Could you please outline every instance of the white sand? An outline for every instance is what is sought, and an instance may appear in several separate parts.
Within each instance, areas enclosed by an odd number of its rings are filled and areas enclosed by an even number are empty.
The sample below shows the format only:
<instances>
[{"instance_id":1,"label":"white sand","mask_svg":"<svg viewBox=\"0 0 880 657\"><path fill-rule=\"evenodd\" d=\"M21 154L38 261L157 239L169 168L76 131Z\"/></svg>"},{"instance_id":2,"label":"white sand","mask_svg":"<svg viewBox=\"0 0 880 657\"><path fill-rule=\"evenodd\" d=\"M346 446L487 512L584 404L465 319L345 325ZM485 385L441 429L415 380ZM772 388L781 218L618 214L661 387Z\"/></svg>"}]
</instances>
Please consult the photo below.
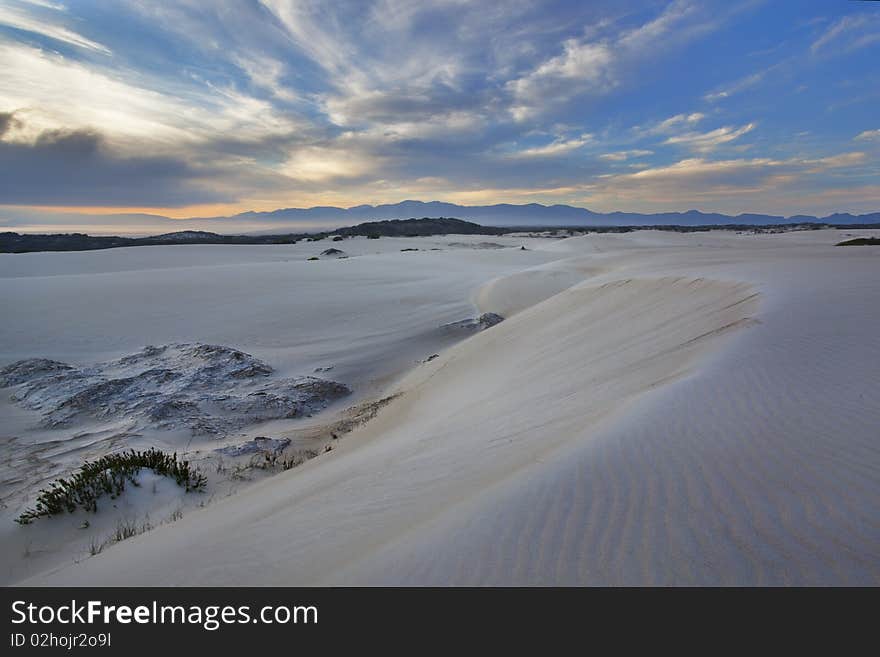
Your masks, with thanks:
<instances>
[{"instance_id":1,"label":"white sand","mask_svg":"<svg viewBox=\"0 0 880 657\"><path fill-rule=\"evenodd\" d=\"M57 357L100 352L91 332L106 321L107 351L184 337L233 345L294 370L333 358L358 382L415 336L427 335L438 322L468 316L470 298L481 311L506 312L510 319L444 350L385 389L405 393L333 451L78 563L56 562L42 572L20 566L9 579L30 584L292 584L879 584L880 573L880 248L833 248L847 230L774 235L634 233L529 243L530 251L388 252L340 262L284 263L285 249L247 253L242 262L191 267L123 271L125 250L93 257L118 258L117 273L109 274L85 254L66 254L69 264L45 255L60 275L91 265L94 288L126 308L113 316L93 297L89 313L68 310L76 324L40 330L55 305L83 287L76 276L28 277L27 286L37 299L22 317L3 327L5 361L32 347L35 355ZM126 300L140 284L144 298L177 298L170 310L141 310ZM32 303L4 285L4 302ZM176 250L219 247L168 247L168 258L187 258ZM206 309L195 318L184 310L187 303ZM384 370L390 377L405 368L399 363ZM353 350L341 343L360 335Z\"/></svg>"}]
</instances>

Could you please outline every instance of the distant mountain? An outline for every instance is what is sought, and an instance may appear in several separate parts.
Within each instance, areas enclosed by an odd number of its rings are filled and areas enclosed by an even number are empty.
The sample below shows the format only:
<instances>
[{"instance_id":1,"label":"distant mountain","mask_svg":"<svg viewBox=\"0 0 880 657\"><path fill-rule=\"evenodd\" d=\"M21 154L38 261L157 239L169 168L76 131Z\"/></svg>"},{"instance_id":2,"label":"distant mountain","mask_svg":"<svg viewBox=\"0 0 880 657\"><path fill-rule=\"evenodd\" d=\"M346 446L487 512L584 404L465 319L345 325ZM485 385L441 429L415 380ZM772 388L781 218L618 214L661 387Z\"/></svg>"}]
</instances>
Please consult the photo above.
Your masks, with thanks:
<instances>
[{"instance_id":1,"label":"distant mountain","mask_svg":"<svg viewBox=\"0 0 880 657\"><path fill-rule=\"evenodd\" d=\"M860 215L837 213L823 217L805 215L785 216L749 213L734 216L695 210L649 214L620 212L602 213L567 205L544 205L535 203L522 205L505 204L470 206L435 201L427 202L409 200L394 204L356 206L351 208L324 206L308 208L287 208L264 212L247 212L232 216L176 219L154 215L132 214L90 215L71 213L51 213L0 209L0 229L30 231L31 226L38 225L56 233L66 232L67 227L82 232L88 230L91 235L138 237L169 233L175 243L189 240L207 242L209 238L199 232L210 231L224 235L264 236L326 231L368 222L403 220L424 217L453 217L486 226L528 228L535 227L615 228L654 226L758 226L804 224L855 225L880 224L880 212ZM185 229L184 234L169 232L179 228ZM159 236L151 238L158 244L163 238ZM11 238L6 238L6 247L10 247Z\"/></svg>"},{"instance_id":2,"label":"distant mountain","mask_svg":"<svg viewBox=\"0 0 880 657\"><path fill-rule=\"evenodd\" d=\"M649 214L620 212L600 213L584 208L565 205L544 205L535 203L523 205L501 204L482 206L466 206L435 201L427 202L407 200L396 204L354 206L349 209L329 206L281 209L268 212L248 212L220 219L269 221L281 224L285 222L317 222L343 226L356 222L407 219L415 217L456 217L473 222L493 226L636 226L669 225L691 226L704 225L779 225L809 223L850 224L880 223L880 212L865 215L835 214L825 217L798 215L790 217L749 213L733 216L716 213L706 213L696 210Z\"/></svg>"}]
</instances>

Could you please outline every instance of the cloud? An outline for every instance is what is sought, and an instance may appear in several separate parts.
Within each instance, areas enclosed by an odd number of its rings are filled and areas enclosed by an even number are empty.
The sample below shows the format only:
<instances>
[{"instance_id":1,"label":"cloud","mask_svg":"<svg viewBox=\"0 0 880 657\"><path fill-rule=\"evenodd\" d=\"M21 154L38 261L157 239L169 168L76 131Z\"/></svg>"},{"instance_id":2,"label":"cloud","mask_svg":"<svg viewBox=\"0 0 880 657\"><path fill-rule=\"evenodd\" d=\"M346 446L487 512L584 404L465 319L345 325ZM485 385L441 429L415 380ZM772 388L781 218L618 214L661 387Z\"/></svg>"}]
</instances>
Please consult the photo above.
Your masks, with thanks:
<instances>
[{"instance_id":1,"label":"cloud","mask_svg":"<svg viewBox=\"0 0 880 657\"><path fill-rule=\"evenodd\" d=\"M115 140L147 140L156 146L178 148L183 144L204 142L234 134L240 140L257 140L270 136L289 134L303 127L303 122L289 111L281 112L270 103L232 89L195 81L185 86L156 80L120 67L105 71L54 53L28 46L0 43L0 58L5 64L0 70L0 109L25 108L29 126L35 131L54 129L89 129L97 125L107 138Z\"/></svg>"},{"instance_id":2,"label":"cloud","mask_svg":"<svg viewBox=\"0 0 880 657\"><path fill-rule=\"evenodd\" d=\"M864 131L857 135L854 139L857 140L880 140L880 129L876 129L872 130L868 130Z\"/></svg>"},{"instance_id":3,"label":"cloud","mask_svg":"<svg viewBox=\"0 0 880 657\"><path fill-rule=\"evenodd\" d=\"M324 145L312 145L296 149L281 167L281 172L290 178L298 181L313 182L328 182L361 177L371 171L376 171L379 160L353 148L346 148L343 139L341 142Z\"/></svg>"},{"instance_id":4,"label":"cloud","mask_svg":"<svg viewBox=\"0 0 880 657\"><path fill-rule=\"evenodd\" d=\"M754 122L737 128L727 126L703 133L690 132L670 137L663 143L673 145L682 145L694 151L704 153L711 151L724 144L732 141L753 130L755 126Z\"/></svg>"},{"instance_id":5,"label":"cloud","mask_svg":"<svg viewBox=\"0 0 880 657\"><path fill-rule=\"evenodd\" d=\"M675 115L651 125L634 127L633 131L642 135L664 135L679 131L683 128L694 126L705 118L705 114L698 112L682 113Z\"/></svg>"},{"instance_id":6,"label":"cloud","mask_svg":"<svg viewBox=\"0 0 880 657\"><path fill-rule=\"evenodd\" d=\"M66 204L135 201L151 205L189 202L216 213L307 204L385 202L407 197L582 202L584 193L601 193L625 206L634 198L649 203L648 188L671 199L676 185L660 188L656 171L689 161L691 176L715 167L709 154L741 150L753 125L740 123L743 112L752 112L735 93L756 83L755 74L716 89L704 85L719 70L736 70L747 50L777 39L770 22L729 20L737 12L761 4L752 0L642 0L633 3L512 0L498 4L458 0L339 0L260 0L204 3L194 0L57 4L52 0L0 0L0 15L28 22L33 31L8 26L0 28L0 147L18 182L27 170L34 180L3 196ZM811 138L791 144L791 98L761 108L761 139L748 144L750 157L729 155L731 204L750 197L744 171L759 171L781 191L785 178L807 179L819 168L837 183L874 172L856 155L824 157L840 134L815 121ZM816 48L823 56L869 34L869 23L842 27ZM731 101L711 111L670 113L688 108L708 90ZM696 39L722 27L724 48ZM723 194L695 189L678 198L721 199ZM864 65L852 75L853 83L872 89ZM810 94L835 91L810 78ZM820 31L838 22L839 15L808 29ZM155 197L128 182L139 176ZM650 174L641 179L620 178L640 169ZM867 145L871 129L851 144ZM62 172L71 171L75 184L66 184ZM853 124L852 135L871 126ZM112 50L111 56L81 40ZM731 118L708 125L713 115Z\"/></svg>"},{"instance_id":7,"label":"cloud","mask_svg":"<svg viewBox=\"0 0 880 657\"><path fill-rule=\"evenodd\" d=\"M726 87L705 95L704 99L710 102L716 102L742 92L760 83L771 69L766 69L752 74L738 80Z\"/></svg>"},{"instance_id":8,"label":"cloud","mask_svg":"<svg viewBox=\"0 0 880 657\"><path fill-rule=\"evenodd\" d=\"M880 15L867 13L843 16L827 27L811 46L811 51L814 55L819 54L840 54L863 48L880 41Z\"/></svg>"},{"instance_id":9,"label":"cloud","mask_svg":"<svg viewBox=\"0 0 880 657\"><path fill-rule=\"evenodd\" d=\"M648 156L653 154L653 151L647 150L636 149L634 150L629 150L606 153L599 156L600 159L617 162L621 161L625 161L632 158Z\"/></svg>"},{"instance_id":10,"label":"cloud","mask_svg":"<svg viewBox=\"0 0 880 657\"><path fill-rule=\"evenodd\" d=\"M566 154L581 148L592 140L592 135L588 134L583 134L575 139L569 139L559 138L547 145L528 148L510 153L507 157L518 158L539 158L554 157Z\"/></svg>"},{"instance_id":11,"label":"cloud","mask_svg":"<svg viewBox=\"0 0 880 657\"><path fill-rule=\"evenodd\" d=\"M20 122L15 117L15 112L0 112L0 140L8 132L10 132L20 126Z\"/></svg>"},{"instance_id":12,"label":"cloud","mask_svg":"<svg viewBox=\"0 0 880 657\"><path fill-rule=\"evenodd\" d=\"M85 37L63 26L54 23L55 16L38 18L21 9L18 9L11 5L0 5L0 24L20 30L37 34L62 42L82 48L99 52L106 55L110 55L111 51L103 45ZM63 9L63 7L46 3L33 3L45 8L57 9Z\"/></svg>"},{"instance_id":13,"label":"cloud","mask_svg":"<svg viewBox=\"0 0 880 657\"><path fill-rule=\"evenodd\" d=\"M654 58L664 51L674 46L679 46L716 28L716 22L704 16L695 3L682 0L677 0L667 5L657 17L639 26L600 38L588 29L584 37L564 40L562 53L546 60L524 76L507 82L506 87L513 97L510 113L517 122L532 119L556 105L563 104L578 96L605 96L621 84L627 69Z\"/></svg>"},{"instance_id":14,"label":"cloud","mask_svg":"<svg viewBox=\"0 0 880 657\"><path fill-rule=\"evenodd\" d=\"M822 158L795 160L793 161L798 162L811 166L810 172L821 173L828 169L857 166L863 164L867 159L867 154L863 152L850 152Z\"/></svg>"},{"instance_id":15,"label":"cloud","mask_svg":"<svg viewBox=\"0 0 880 657\"><path fill-rule=\"evenodd\" d=\"M772 194L788 189L816 191L831 184L826 172L833 169L857 168L865 162L866 154L858 152L839 154L822 158L747 158L720 160L711 160L704 158L687 158L671 164L648 168L637 172L605 176L585 186L593 199L626 198L635 203L675 204L723 200L729 203L745 194L772 202Z\"/></svg>"},{"instance_id":16,"label":"cloud","mask_svg":"<svg viewBox=\"0 0 880 657\"><path fill-rule=\"evenodd\" d=\"M470 132L485 120L486 113L475 106L473 94L460 94L444 89L423 89L406 91L402 89L368 91L354 96L339 96L326 98L323 105L328 118L337 126L348 128L382 128L391 133L401 133L400 127L420 123L433 125L429 130L436 133L441 126L444 132L452 133L457 131ZM405 128L402 132L413 133L413 128Z\"/></svg>"},{"instance_id":17,"label":"cloud","mask_svg":"<svg viewBox=\"0 0 880 657\"><path fill-rule=\"evenodd\" d=\"M51 9L59 11L66 11L65 5L58 3L52 2L49 0L18 0L21 2L31 5L39 7Z\"/></svg>"},{"instance_id":18,"label":"cloud","mask_svg":"<svg viewBox=\"0 0 880 657\"><path fill-rule=\"evenodd\" d=\"M283 80L286 73L286 67L282 61L259 53L235 54L233 59L236 64L247 76L255 86L267 91L274 96L282 100L291 102L301 100L300 96L294 92L290 86L285 84Z\"/></svg>"},{"instance_id":19,"label":"cloud","mask_svg":"<svg viewBox=\"0 0 880 657\"><path fill-rule=\"evenodd\" d=\"M726 186L736 184L736 185L749 184L756 178L763 178L768 170L781 166L784 161L767 158L759 158L711 161L701 158L690 158L668 165L646 169L632 174L627 174L617 177L618 182L624 183L628 181L641 182L653 181L663 183L686 183L688 187L713 183L722 183Z\"/></svg>"},{"instance_id":20,"label":"cloud","mask_svg":"<svg viewBox=\"0 0 880 657\"><path fill-rule=\"evenodd\" d=\"M200 170L184 160L167 157L149 157L123 156L112 151L99 133L85 130L41 132L33 142L0 141L0 168L4 173L4 183L0 188L0 204L45 205L185 205L196 202L229 200L229 195L218 190L209 181L219 173L216 169ZM0 117L0 125L8 126L9 114Z\"/></svg>"},{"instance_id":21,"label":"cloud","mask_svg":"<svg viewBox=\"0 0 880 657\"><path fill-rule=\"evenodd\" d=\"M321 17L332 18L331 9L293 0L260 0L260 2L280 23L284 27L293 43L316 64L326 71L340 77L351 75L355 69L348 63L354 60L354 43L347 43L342 36L341 26L334 21L322 22Z\"/></svg>"},{"instance_id":22,"label":"cloud","mask_svg":"<svg viewBox=\"0 0 880 657\"><path fill-rule=\"evenodd\" d=\"M610 47L605 44L582 43L572 38L563 44L564 50L562 54L545 62L529 74L519 79L511 81L506 85L514 97L514 104L511 108L511 114L515 120L522 121L532 117L538 113L548 98L567 99L575 95L589 91L596 95L603 94L618 85L612 65L615 61Z\"/></svg>"}]
</instances>

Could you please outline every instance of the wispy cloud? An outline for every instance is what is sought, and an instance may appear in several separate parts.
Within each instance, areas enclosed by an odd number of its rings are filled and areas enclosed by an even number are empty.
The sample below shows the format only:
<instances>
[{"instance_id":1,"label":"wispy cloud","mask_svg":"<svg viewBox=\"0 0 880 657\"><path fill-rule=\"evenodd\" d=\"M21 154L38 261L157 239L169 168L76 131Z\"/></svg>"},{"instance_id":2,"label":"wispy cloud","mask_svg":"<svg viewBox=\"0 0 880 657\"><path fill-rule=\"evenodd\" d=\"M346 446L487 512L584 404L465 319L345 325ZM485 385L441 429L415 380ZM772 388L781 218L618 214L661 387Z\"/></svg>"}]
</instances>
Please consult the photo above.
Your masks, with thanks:
<instances>
[{"instance_id":1,"label":"wispy cloud","mask_svg":"<svg viewBox=\"0 0 880 657\"><path fill-rule=\"evenodd\" d=\"M705 114L698 112L680 113L669 117L652 124L641 126L636 126L632 129L636 134L645 135L666 135L675 132L679 132L684 128L691 128L700 122L705 118Z\"/></svg>"},{"instance_id":2,"label":"wispy cloud","mask_svg":"<svg viewBox=\"0 0 880 657\"><path fill-rule=\"evenodd\" d=\"M811 47L812 54L824 54L844 52L859 49L880 42L880 14L874 13L864 13L844 16L836 20L824 30L820 36L814 41Z\"/></svg>"},{"instance_id":3,"label":"wispy cloud","mask_svg":"<svg viewBox=\"0 0 880 657\"><path fill-rule=\"evenodd\" d=\"M49 0L19 0L31 5L62 11L66 11L66 6L61 3L52 2Z\"/></svg>"},{"instance_id":4,"label":"wispy cloud","mask_svg":"<svg viewBox=\"0 0 880 657\"><path fill-rule=\"evenodd\" d=\"M277 59L259 53L235 54L232 59L236 64L247 76L254 85L268 92L279 99L286 101L293 101L302 100L290 85L285 84L284 80L286 69L284 63Z\"/></svg>"},{"instance_id":5,"label":"wispy cloud","mask_svg":"<svg viewBox=\"0 0 880 657\"><path fill-rule=\"evenodd\" d=\"M546 145L528 148L516 151L510 154L509 157L520 158L540 158L560 156L571 152L581 148L592 140L592 135L588 134L584 134L576 138L571 139L559 138Z\"/></svg>"},{"instance_id":6,"label":"wispy cloud","mask_svg":"<svg viewBox=\"0 0 880 657\"><path fill-rule=\"evenodd\" d=\"M0 43L0 59L6 63L0 74L0 97L9 109L25 108L29 124L36 130L67 128L99 128L117 142L131 139L146 140L159 146L203 142L223 135L255 139L292 132L301 125L295 117L275 110L270 103L235 91L206 84L196 84L186 90L163 90L146 86L144 77L117 69L111 74L55 53L27 46ZM141 85L127 82L125 78L140 78ZM81 100L72 104L72 97Z\"/></svg>"},{"instance_id":7,"label":"wispy cloud","mask_svg":"<svg viewBox=\"0 0 880 657\"><path fill-rule=\"evenodd\" d=\"M522 121L532 118L560 103L566 102L580 95L603 96L620 86L625 69L656 57L673 44L682 45L691 39L714 29L717 23L702 13L694 2L676 0L668 5L657 17L634 28L625 29L615 34L596 36L588 29L586 37L564 40L562 53L548 59L522 77L509 81L506 86L513 98L511 113L515 120Z\"/></svg>"},{"instance_id":8,"label":"wispy cloud","mask_svg":"<svg viewBox=\"0 0 880 657\"><path fill-rule=\"evenodd\" d=\"M743 158L720 160L689 158L665 165L648 168L637 172L607 176L584 186L585 201L598 207L627 198L631 207L652 210L664 207L679 208L682 196L705 207L725 207L732 199L746 195L758 210L771 211L775 208L790 214L796 212L819 212L818 208L839 209L831 204L840 200L841 195L821 183L827 179L829 170L857 168L865 162L864 153L843 153L822 158ZM862 186L845 184L843 188L851 188L865 210L873 209L880 198L877 185Z\"/></svg>"},{"instance_id":9,"label":"wispy cloud","mask_svg":"<svg viewBox=\"0 0 880 657\"><path fill-rule=\"evenodd\" d=\"M624 161L634 158L648 156L654 153L650 150L637 149L633 150L620 151L602 154L599 157L600 159L617 162Z\"/></svg>"},{"instance_id":10,"label":"wispy cloud","mask_svg":"<svg viewBox=\"0 0 880 657\"><path fill-rule=\"evenodd\" d=\"M741 93L755 86L764 80L770 69L766 69L751 74L736 81L727 86L706 94L703 98L710 102L716 102L728 98L733 95Z\"/></svg>"},{"instance_id":11,"label":"wispy cloud","mask_svg":"<svg viewBox=\"0 0 880 657\"><path fill-rule=\"evenodd\" d=\"M520 121L534 116L546 105L547 99L566 99L589 90L593 95L600 95L608 92L618 84L613 66L615 59L611 47L602 43L585 43L572 39L563 44L563 53L543 63L533 71L524 77L508 82L507 86L514 98L514 104L510 110L514 119Z\"/></svg>"},{"instance_id":12,"label":"wispy cloud","mask_svg":"<svg viewBox=\"0 0 880 657\"><path fill-rule=\"evenodd\" d=\"M873 129L864 131L858 134L854 139L859 140L880 140L880 129Z\"/></svg>"},{"instance_id":13,"label":"wispy cloud","mask_svg":"<svg viewBox=\"0 0 880 657\"><path fill-rule=\"evenodd\" d=\"M32 15L23 8L8 3L8 5L0 5L0 24L20 30L37 34L61 42L110 55L111 51L105 46L74 31L58 23L60 19L58 16L48 17L50 16L37 17ZM38 3L33 3L45 8L61 10L63 6L50 3Z\"/></svg>"},{"instance_id":14,"label":"wispy cloud","mask_svg":"<svg viewBox=\"0 0 880 657\"><path fill-rule=\"evenodd\" d=\"M755 126L753 122L737 128L726 126L704 133L690 132L670 137L663 143L684 146L694 151L705 153L711 151L724 144L728 143L753 130Z\"/></svg>"}]
</instances>

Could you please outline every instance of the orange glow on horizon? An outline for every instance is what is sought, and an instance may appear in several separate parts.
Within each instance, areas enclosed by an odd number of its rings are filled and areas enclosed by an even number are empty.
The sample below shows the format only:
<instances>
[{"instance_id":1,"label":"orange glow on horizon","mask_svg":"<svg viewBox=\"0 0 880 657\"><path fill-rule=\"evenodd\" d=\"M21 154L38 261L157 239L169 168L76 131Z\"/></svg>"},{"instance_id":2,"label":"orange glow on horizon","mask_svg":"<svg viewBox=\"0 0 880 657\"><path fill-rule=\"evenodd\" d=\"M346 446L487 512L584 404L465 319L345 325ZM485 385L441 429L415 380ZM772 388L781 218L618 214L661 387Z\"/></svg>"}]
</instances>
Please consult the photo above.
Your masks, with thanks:
<instances>
[{"instance_id":1,"label":"orange glow on horizon","mask_svg":"<svg viewBox=\"0 0 880 657\"><path fill-rule=\"evenodd\" d=\"M97 206L16 206L25 209L59 213L70 213L90 215L141 214L158 215L174 219L182 219L203 217L228 216L251 210L260 211L275 210L282 206L269 202L259 204L220 204L198 205L179 207L137 207L119 206L115 207Z\"/></svg>"},{"instance_id":2,"label":"orange glow on horizon","mask_svg":"<svg viewBox=\"0 0 880 657\"><path fill-rule=\"evenodd\" d=\"M318 206L329 206L348 208L363 204L375 204L394 203L419 197L417 196L404 196L392 198L373 198L365 200L354 200L344 197L330 197L316 196L298 201L271 200L251 201L223 204L211 204L176 207L88 206L13 206L20 209L33 210L54 213L71 213L87 215L141 214L158 215L174 219L205 218L209 217L228 216L250 211L261 212L278 210L284 208L308 208ZM429 200L445 200L433 198Z\"/></svg>"},{"instance_id":3,"label":"orange glow on horizon","mask_svg":"<svg viewBox=\"0 0 880 657\"><path fill-rule=\"evenodd\" d=\"M14 207L53 213L71 213L87 215L142 214L157 215L174 219L204 218L230 216L249 211L260 212L272 211L284 208L309 208L317 206L328 206L349 208L365 204L373 205L393 204L408 200L436 201L468 205L488 205L500 203L527 203L531 202L562 203L578 206L583 204L563 192L573 192L570 188L531 190L508 189L508 190L489 189L442 191L425 193L419 190L404 191L396 188L392 193L353 198L332 193L325 194L320 192L306 195L298 200L276 199L249 200L230 203L193 205L178 207L94 206L45 206L31 205Z\"/></svg>"}]
</instances>

